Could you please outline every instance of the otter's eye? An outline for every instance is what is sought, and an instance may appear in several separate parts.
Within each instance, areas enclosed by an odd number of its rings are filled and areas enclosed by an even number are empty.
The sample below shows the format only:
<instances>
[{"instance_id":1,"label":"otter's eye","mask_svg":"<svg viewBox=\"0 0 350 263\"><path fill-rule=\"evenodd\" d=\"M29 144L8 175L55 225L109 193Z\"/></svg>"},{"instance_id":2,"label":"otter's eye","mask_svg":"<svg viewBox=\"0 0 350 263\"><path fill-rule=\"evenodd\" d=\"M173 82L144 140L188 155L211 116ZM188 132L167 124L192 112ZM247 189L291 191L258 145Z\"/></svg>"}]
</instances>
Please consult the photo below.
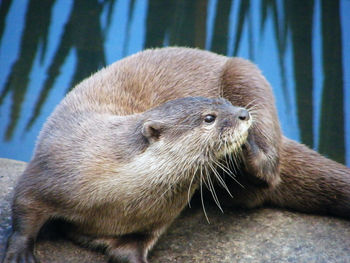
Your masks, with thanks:
<instances>
[{"instance_id":1,"label":"otter's eye","mask_svg":"<svg viewBox=\"0 0 350 263\"><path fill-rule=\"evenodd\" d=\"M204 117L204 121L207 123L211 123L215 121L216 117L215 115L209 114Z\"/></svg>"}]
</instances>

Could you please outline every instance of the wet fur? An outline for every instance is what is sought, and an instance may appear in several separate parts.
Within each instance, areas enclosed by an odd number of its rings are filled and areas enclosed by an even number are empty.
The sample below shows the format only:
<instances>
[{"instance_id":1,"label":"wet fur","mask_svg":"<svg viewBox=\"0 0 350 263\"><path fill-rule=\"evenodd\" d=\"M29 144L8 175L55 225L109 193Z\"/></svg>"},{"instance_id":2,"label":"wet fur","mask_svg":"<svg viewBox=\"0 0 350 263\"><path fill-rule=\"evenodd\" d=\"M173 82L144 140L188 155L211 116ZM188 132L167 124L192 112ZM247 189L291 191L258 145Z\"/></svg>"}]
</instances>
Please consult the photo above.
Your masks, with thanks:
<instances>
[{"instance_id":1,"label":"wet fur","mask_svg":"<svg viewBox=\"0 0 350 263\"><path fill-rule=\"evenodd\" d=\"M124 129L118 129L118 122L134 122L126 116L145 112L170 100L191 96L199 96L211 98L224 97L234 105L249 109L254 121L240 155L236 153L223 157L221 161L229 166L230 172L236 175L235 180L226 175L228 190L235 195L231 200L232 204L250 207L255 207L266 203L307 212L320 213L328 213L349 218L350 214L349 200L350 194L350 170L346 167L323 157L304 146L283 136L278 122L274 99L270 85L255 65L246 60L221 56L206 51L184 48L165 48L141 52L113 64L80 83L57 108L53 116L49 118L47 125L52 127L70 125L69 120L74 116L82 120L69 140L59 134L52 136L53 128L42 131L34 158L24 173L34 178L36 174L41 174L43 168L48 169L59 178L65 174L69 174L68 180L57 185L55 176L44 179L42 191L35 191L35 179L20 182L16 189L16 197L13 207L13 224L16 231L9 243L9 251L14 248L18 251L32 249L35 240L23 240L17 234L29 225L39 225L46 220L45 215L51 213L58 206L68 209L62 212L69 213L71 198L78 198L81 208L100 202L101 205L93 208L96 213L105 210L106 191L112 191L107 174L115 168L110 156L113 152L120 162L131 168L137 168L137 160L132 160L133 156L144 149L143 137L137 137L120 141L120 149L109 146L114 144L104 142L111 130L100 127L106 127L101 116L106 114L119 115L114 124L119 136L123 137ZM132 262L146 262L145 254L140 251L149 249L167 226L146 235L125 236L125 239L100 238L92 239L88 236L74 236L89 245L103 245L116 260L124 255ZM75 177L71 167L78 171L86 171L90 174L89 178ZM49 156L51 167L45 162L44 150L54 152L54 156ZM76 179L81 190L73 192L69 185ZM86 227L82 223L83 229L92 229L98 233L103 233L104 228ZM81 222L88 215L83 213L72 219ZM71 155L73 142L75 147L81 149L77 155ZM218 168L218 173L225 177L227 168ZM107 230L110 223L107 215L105 222ZM139 224L142 216L130 224ZM127 204L134 197L124 197ZM51 188L52 183L58 186L57 191ZM94 112L94 116L86 116L86 112ZM110 248L120 246L121 250L114 250ZM67 195L66 202L60 197ZM35 208L26 212L28 206ZM68 166L62 160L69 160ZM32 262L29 255L26 262ZM45 193L45 187L51 190Z\"/></svg>"}]
</instances>

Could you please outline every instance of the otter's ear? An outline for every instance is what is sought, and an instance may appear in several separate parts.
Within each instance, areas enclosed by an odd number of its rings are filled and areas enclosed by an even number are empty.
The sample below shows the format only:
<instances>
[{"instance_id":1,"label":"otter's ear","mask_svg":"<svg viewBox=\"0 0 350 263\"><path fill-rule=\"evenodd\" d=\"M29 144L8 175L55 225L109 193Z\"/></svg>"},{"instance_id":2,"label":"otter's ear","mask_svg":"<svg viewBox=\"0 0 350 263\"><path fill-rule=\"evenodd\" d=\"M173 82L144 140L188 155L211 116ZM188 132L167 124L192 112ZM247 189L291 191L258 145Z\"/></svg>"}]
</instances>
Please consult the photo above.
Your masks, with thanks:
<instances>
[{"instance_id":1,"label":"otter's ear","mask_svg":"<svg viewBox=\"0 0 350 263\"><path fill-rule=\"evenodd\" d=\"M150 141L154 141L158 140L161 134L162 130L162 123L155 121L146 121L143 125L142 130L142 134Z\"/></svg>"}]
</instances>

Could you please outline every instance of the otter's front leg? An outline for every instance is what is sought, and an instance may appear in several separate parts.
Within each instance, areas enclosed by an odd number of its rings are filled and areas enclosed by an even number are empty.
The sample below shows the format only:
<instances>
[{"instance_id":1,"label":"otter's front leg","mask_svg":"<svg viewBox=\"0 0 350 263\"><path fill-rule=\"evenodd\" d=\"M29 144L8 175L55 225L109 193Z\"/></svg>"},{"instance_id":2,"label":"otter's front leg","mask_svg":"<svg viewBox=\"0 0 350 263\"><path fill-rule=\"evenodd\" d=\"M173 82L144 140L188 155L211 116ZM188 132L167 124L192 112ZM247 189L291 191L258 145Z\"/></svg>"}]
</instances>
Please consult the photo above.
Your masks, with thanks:
<instances>
[{"instance_id":1,"label":"otter's front leg","mask_svg":"<svg viewBox=\"0 0 350 263\"><path fill-rule=\"evenodd\" d=\"M130 263L147 263L147 255L149 250L151 246L150 245L154 243L157 239L151 234L130 234L119 237L115 240L111 244L106 250L109 257L109 263L114 263L125 262L125 260Z\"/></svg>"},{"instance_id":2,"label":"otter's front leg","mask_svg":"<svg viewBox=\"0 0 350 263\"><path fill-rule=\"evenodd\" d=\"M250 128L247 141L243 147L243 159L244 167L249 177L254 179L249 181L265 182L265 186L274 187L280 182L279 162L281 139L282 137L276 110L274 98L271 87L259 70L254 64L249 61L238 58L233 58L228 60L224 66L221 78L221 96L227 99L234 105L246 108L250 112L253 122L252 127Z\"/></svg>"},{"instance_id":3,"label":"otter's front leg","mask_svg":"<svg viewBox=\"0 0 350 263\"><path fill-rule=\"evenodd\" d=\"M36 210L37 203L31 202L29 198L20 204L17 199L13 207L13 214L12 218L13 222L12 227L12 232L8 239L7 244L6 253L3 259L2 263L36 263L37 261L34 256L34 247L36 238L41 228L49 218L48 213Z\"/></svg>"},{"instance_id":4,"label":"otter's front leg","mask_svg":"<svg viewBox=\"0 0 350 263\"><path fill-rule=\"evenodd\" d=\"M149 251L156 242L161 234L159 231L155 231L148 233L138 233L128 234L120 236L110 237L112 236L104 237L96 237L82 234L73 230L68 232L68 238L74 242L83 246L91 249L95 249L104 251L109 258L109 263L118 263L122 262L135 263L147 263L147 256Z\"/></svg>"},{"instance_id":5,"label":"otter's front leg","mask_svg":"<svg viewBox=\"0 0 350 263\"><path fill-rule=\"evenodd\" d=\"M34 244L34 240L18 232L13 232L9 238L7 244L6 253L4 257L2 262L5 263L23 263L21 262L29 263L33 263L37 262L33 254Z\"/></svg>"},{"instance_id":6,"label":"otter's front leg","mask_svg":"<svg viewBox=\"0 0 350 263\"><path fill-rule=\"evenodd\" d=\"M278 153L273 146L269 147L256 136L254 128L249 132L246 143L242 147L243 167L240 167L244 170L243 172L248 176L247 180L253 184L253 185L263 187L273 187L277 185L280 181L279 172L279 160Z\"/></svg>"}]
</instances>

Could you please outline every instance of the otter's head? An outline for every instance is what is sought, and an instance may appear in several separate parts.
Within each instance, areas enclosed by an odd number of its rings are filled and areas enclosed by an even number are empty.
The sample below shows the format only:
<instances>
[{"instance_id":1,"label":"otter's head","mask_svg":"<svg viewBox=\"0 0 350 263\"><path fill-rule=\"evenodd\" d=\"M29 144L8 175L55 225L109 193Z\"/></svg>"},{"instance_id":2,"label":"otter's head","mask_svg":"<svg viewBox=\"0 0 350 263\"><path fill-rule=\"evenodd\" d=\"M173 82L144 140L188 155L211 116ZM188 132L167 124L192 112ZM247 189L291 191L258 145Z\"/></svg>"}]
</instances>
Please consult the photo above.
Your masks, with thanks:
<instances>
[{"instance_id":1,"label":"otter's head","mask_svg":"<svg viewBox=\"0 0 350 263\"><path fill-rule=\"evenodd\" d=\"M150 110L145 113L141 132L148 144L146 151L150 151L155 155L163 156L157 160L164 158L168 161L175 162L180 166L204 164L234 151L238 151L247 138L248 130L250 128L252 121L250 114L246 109L234 106L227 100L220 98L211 99L202 97L188 97L170 101Z\"/></svg>"}]
</instances>

